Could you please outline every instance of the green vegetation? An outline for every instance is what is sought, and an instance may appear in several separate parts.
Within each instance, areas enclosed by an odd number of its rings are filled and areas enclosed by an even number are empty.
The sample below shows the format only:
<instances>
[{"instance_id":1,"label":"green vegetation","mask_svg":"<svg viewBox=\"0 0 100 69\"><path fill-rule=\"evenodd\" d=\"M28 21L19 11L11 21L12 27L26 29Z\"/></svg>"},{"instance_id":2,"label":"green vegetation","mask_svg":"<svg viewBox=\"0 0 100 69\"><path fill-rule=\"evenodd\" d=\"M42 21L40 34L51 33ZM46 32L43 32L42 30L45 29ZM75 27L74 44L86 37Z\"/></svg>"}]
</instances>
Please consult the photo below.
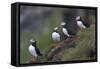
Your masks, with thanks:
<instances>
[{"instance_id":1,"label":"green vegetation","mask_svg":"<svg viewBox=\"0 0 100 69\"><path fill-rule=\"evenodd\" d=\"M95 59L95 56L91 57L89 57L89 53L91 50L95 50L95 27L93 24L91 27L84 30L78 34L78 38L76 40L76 46L75 44L76 48L72 48L65 51L64 52L62 59L62 61L69 61L82 60L91 60Z\"/></svg>"},{"instance_id":2,"label":"green vegetation","mask_svg":"<svg viewBox=\"0 0 100 69\"><path fill-rule=\"evenodd\" d=\"M49 53L47 52L52 48L50 46L53 42L51 37L52 31L53 33L53 28L60 25L61 15L62 14L58 14L62 12L58 9L55 9L54 13L53 14L48 20L46 24L47 24L46 27L47 27L49 32L39 33L38 34L33 32L21 32L20 31L21 35L20 39L21 38L20 40L21 42L20 45L21 43L20 48L20 52L21 50L20 55L20 63L27 63L32 57L28 50L29 44L30 46L30 41L28 40L32 39L35 39L37 42L37 46L40 50L42 52L43 56L39 57L38 56L38 61L41 62L45 61L47 56L45 56Z\"/></svg>"},{"instance_id":3,"label":"green vegetation","mask_svg":"<svg viewBox=\"0 0 100 69\"><path fill-rule=\"evenodd\" d=\"M37 42L37 46L40 50L42 52L43 56L39 57L38 56L38 61L41 62L42 62L46 61L47 57L46 59L48 53L51 48L52 47L50 47L52 43L53 45L53 42L51 38L51 35L53 31L53 28L56 27L56 26L62 28L60 27L61 17L61 10L57 9L56 8L53 14L48 20L46 24L48 25L45 25L49 28L48 29L49 32L42 33L40 34L41 33L38 34L34 32L19 32L21 33L20 40L21 44L20 42L20 62L21 64L26 63L30 60L32 56L31 55L28 50L28 48L30 44L29 40L31 39L35 39ZM78 34L78 38L76 40L76 44L75 46L77 47L65 50L61 59L61 61L68 61L83 60L91 60L96 58L94 57L90 57L89 58L88 53L91 49L95 50L95 26L93 23L91 27L84 30ZM94 23L95 21L93 15L91 18Z\"/></svg>"}]
</instances>

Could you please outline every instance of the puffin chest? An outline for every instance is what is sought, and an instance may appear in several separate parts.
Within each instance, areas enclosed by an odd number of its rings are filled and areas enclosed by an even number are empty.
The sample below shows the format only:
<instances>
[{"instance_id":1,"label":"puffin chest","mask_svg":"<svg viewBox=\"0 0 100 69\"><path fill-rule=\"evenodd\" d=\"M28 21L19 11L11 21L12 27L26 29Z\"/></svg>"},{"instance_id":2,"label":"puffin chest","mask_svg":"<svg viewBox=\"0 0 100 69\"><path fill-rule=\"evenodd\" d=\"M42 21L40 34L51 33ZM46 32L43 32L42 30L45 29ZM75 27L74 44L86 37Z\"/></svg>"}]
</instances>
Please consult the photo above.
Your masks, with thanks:
<instances>
[{"instance_id":1,"label":"puffin chest","mask_svg":"<svg viewBox=\"0 0 100 69\"><path fill-rule=\"evenodd\" d=\"M29 48L29 52L32 54L30 55L37 56L37 54L36 50L34 46L30 45Z\"/></svg>"},{"instance_id":2,"label":"puffin chest","mask_svg":"<svg viewBox=\"0 0 100 69\"><path fill-rule=\"evenodd\" d=\"M77 21L77 25L81 28L86 28L82 21Z\"/></svg>"},{"instance_id":3,"label":"puffin chest","mask_svg":"<svg viewBox=\"0 0 100 69\"><path fill-rule=\"evenodd\" d=\"M67 29L66 28L62 28L62 32L67 36L69 37L70 36Z\"/></svg>"},{"instance_id":4,"label":"puffin chest","mask_svg":"<svg viewBox=\"0 0 100 69\"><path fill-rule=\"evenodd\" d=\"M60 41L60 34L57 32L53 32L52 35L52 39L55 41Z\"/></svg>"}]
</instances>

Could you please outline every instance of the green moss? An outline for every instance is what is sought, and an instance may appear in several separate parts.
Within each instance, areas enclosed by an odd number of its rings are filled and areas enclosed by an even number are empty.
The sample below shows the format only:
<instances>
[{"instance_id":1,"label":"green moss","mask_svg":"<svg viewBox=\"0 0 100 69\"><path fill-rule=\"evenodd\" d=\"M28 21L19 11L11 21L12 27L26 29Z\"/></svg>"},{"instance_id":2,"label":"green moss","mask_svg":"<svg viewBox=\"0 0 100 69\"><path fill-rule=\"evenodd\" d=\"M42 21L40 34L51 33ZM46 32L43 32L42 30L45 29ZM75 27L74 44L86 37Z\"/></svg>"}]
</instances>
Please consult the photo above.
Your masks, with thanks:
<instances>
[{"instance_id":1,"label":"green moss","mask_svg":"<svg viewBox=\"0 0 100 69\"><path fill-rule=\"evenodd\" d=\"M59 25L60 25L61 17L61 13L60 9L54 9L54 11L52 15L48 20L46 24L48 24L45 26L47 26L49 30L45 33L39 34L38 34L31 32L21 32L20 43L21 41L20 46L20 63L23 63L21 64L25 63L30 60L32 56L31 55L28 50L28 48L30 44L29 40L31 39L35 39L37 42L37 46L40 50L42 52L43 56L39 57L38 56L38 61L41 62L45 61L47 56L45 56L49 53L47 52L52 48L50 47L53 42L51 38L51 35L53 31L53 28Z\"/></svg>"},{"instance_id":2,"label":"green moss","mask_svg":"<svg viewBox=\"0 0 100 69\"><path fill-rule=\"evenodd\" d=\"M28 50L29 44L30 46L29 40L31 39L35 39L37 42L37 46L40 50L42 52L43 56L39 57L38 58L38 62L42 62L46 61L48 52L51 48L52 47L50 47L52 43L53 45L53 42L51 38L51 35L53 31L53 28L57 26L58 28L59 26L59 30L61 34L61 28L60 24L61 20L61 11L59 9L55 9L54 13L53 14L50 18L50 20L49 18L46 24L48 25L46 25L48 28L49 29L48 32L42 34L38 34L31 32L21 32L20 43L21 41L20 46L20 62L21 64L25 63L31 59L31 55ZM84 30L85 31L80 32L78 38L76 40L76 48L72 48L64 51L63 58L62 56L62 61L68 61L83 60L91 60L96 58L94 57L90 58L89 56L88 58L87 52L88 54L89 50L93 48L94 50L95 48L95 41L94 43L95 39L95 27L94 25L92 26L91 27ZM93 19L94 19L94 17L90 17Z\"/></svg>"},{"instance_id":3,"label":"green moss","mask_svg":"<svg viewBox=\"0 0 100 69\"><path fill-rule=\"evenodd\" d=\"M91 27L84 30L85 31L80 32L76 41L76 48L73 48L68 50L64 52L62 59L62 61L70 61L83 60L91 60L95 59L94 55L93 57L89 57L88 53L89 53L91 49L95 49L95 26L91 26Z\"/></svg>"}]
</instances>

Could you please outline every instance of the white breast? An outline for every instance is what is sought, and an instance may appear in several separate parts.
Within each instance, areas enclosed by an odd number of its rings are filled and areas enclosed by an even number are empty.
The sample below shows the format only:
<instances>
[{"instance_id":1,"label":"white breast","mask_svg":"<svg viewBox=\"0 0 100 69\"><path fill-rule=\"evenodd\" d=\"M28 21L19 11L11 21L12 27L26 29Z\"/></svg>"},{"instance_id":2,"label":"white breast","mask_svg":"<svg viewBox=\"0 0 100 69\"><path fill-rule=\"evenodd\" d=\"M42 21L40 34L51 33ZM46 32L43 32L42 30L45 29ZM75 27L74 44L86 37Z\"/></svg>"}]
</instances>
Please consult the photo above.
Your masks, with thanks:
<instances>
[{"instance_id":1,"label":"white breast","mask_svg":"<svg viewBox=\"0 0 100 69\"><path fill-rule=\"evenodd\" d=\"M60 34L56 32L53 32L52 34L52 38L55 42L59 42L60 40Z\"/></svg>"},{"instance_id":2,"label":"white breast","mask_svg":"<svg viewBox=\"0 0 100 69\"><path fill-rule=\"evenodd\" d=\"M31 55L36 57L37 55L36 50L35 52L35 47L31 45L29 47L29 51Z\"/></svg>"},{"instance_id":3,"label":"white breast","mask_svg":"<svg viewBox=\"0 0 100 69\"><path fill-rule=\"evenodd\" d=\"M84 29L86 28L85 25L83 25L82 21L77 21L77 25L81 28L85 28Z\"/></svg>"},{"instance_id":4,"label":"white breast","mask_svg":"<svg viewBox=\"0 0 100 69\"><path fill-rule=\"evenodd\" d=\"M69 36L68 32L66 28L62 28L62 32L67 36L69 37L70 35Z\"/></svg>"}]
</instances>

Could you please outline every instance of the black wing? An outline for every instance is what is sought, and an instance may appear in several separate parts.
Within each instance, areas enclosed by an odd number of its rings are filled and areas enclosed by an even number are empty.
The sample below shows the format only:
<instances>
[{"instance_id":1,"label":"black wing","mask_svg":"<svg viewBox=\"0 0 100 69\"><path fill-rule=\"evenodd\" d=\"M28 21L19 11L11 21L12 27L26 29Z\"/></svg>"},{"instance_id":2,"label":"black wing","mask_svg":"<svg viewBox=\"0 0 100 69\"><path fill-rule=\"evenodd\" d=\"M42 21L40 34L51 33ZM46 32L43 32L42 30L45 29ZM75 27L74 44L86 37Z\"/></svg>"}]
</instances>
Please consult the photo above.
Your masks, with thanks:
<instances>
[{"instance_id":1,"label":"black wing","mask_svg":"<svg viewBox=\"0 0 100 69\"><path fill-rule=\"evenodd\" d=\"M87 28L90 27L90 24L85 21L81 18L81 20L83 23Z\"/></svg>"},{"instance_id":2,"label":"black wing","mask_svg":"<svg viewBox=\"0 0 100 69\"><path fill-rule=\"evenodd\" d=\"M39 49L36 47L35 46L36 54L37 52L38 56L42 56L42 54L41 54Z\"/></svg>"}]
</instances>

